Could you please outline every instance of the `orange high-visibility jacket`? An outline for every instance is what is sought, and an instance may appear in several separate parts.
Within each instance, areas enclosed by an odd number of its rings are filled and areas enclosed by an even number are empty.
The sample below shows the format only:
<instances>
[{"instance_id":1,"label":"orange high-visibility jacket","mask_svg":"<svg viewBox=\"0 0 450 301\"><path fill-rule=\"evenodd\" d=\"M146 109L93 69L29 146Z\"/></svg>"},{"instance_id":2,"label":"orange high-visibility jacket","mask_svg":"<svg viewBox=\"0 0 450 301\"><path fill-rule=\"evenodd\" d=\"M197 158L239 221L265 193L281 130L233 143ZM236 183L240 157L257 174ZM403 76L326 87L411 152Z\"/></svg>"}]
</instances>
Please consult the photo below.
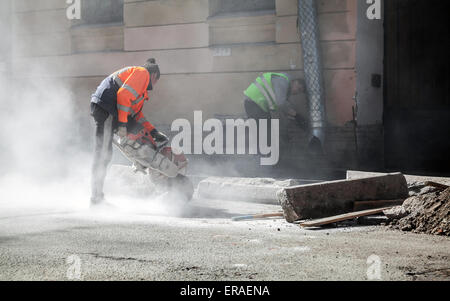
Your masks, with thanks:
<instances>
[{"instance_id":1,"label":"orange high-visibility jacket","mask_svg":"<svg viewBox=\"0 0 450 301\"><path fill-rule=\"evenodd\" d=\"M149 100L147 89L150 79L149 71L142 67L127 67L112 74L112 76L116 84L120 87L117 93L117 101L118 119L119 125L123 126L127 124L129 116L133 117L139 123L143 126L150 132L155 128L151 123L146 120L142 112L144 101Z\"/></svg>"}]
</instances>

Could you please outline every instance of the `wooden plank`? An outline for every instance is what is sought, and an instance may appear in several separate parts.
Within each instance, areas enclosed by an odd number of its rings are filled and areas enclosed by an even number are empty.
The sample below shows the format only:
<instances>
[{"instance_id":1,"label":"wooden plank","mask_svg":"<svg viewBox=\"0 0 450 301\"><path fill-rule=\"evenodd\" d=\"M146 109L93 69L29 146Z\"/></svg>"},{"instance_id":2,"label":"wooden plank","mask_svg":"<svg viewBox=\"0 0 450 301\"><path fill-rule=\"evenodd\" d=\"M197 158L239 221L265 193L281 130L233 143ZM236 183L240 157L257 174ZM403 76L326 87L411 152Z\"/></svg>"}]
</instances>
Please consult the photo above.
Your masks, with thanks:
<instances>
[{"instance_id":1,"label":"wooden plank","mask_svg":"<svg viewBox=\"0 0 450 301\"><path fill-rule=\"evenodd\" d=\"M392 200L362 201L356 201L354 202L353 211L358 212L356 211L361 211L366 210L375 209L392 206L400 206L404 203L404 199L398 199L396 200Z\"/></svg>"},{"instance_id":2,"label":"wooden plank","mask_svg":"<svg viewBox=\"0 0 450 301\"><path fill-rule=\"evenodd\" d=\"M305 227L316 227L329 224L352 219L359 217L368 216L377 214L381 213L385 210L393 208L394 207L386 207L384 208L368 210L367 210L356 212L330 217L310 221L306 222L300 223L300 226Z\"/></svg>"},{"instance_id":3,"label":"wooden plank","mask_svg":"<svg viewBox=\"0 0 450 301\"><path fill-rule=\"evenodd\" d=\"M235 221L239 221L257 219L261 219L277 217L283 217L283 213L281 212L277 212L279 213L273 213L263 214L253 215L241 216L233 217L232 220Z\"/></svg>"}]
</instances>

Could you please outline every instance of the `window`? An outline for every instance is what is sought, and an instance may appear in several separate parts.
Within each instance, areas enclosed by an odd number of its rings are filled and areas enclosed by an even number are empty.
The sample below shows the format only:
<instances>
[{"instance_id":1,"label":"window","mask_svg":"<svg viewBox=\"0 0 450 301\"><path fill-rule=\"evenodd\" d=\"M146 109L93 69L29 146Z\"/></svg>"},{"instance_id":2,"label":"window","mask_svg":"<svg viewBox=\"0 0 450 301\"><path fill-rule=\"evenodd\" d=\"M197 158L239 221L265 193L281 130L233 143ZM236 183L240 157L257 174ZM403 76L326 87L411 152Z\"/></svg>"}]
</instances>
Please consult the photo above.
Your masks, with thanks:
<instances>
[{"instance_id":1,"label":"window","mask_svg":"<svg viewBox=\"0 0 450 301\"><path fill-rule=\"evenodd\" d=\"M123 23L123 12L124 0L84 0L81 2L82 20L82 24L89 24L94 25L98 24L119 23Z\"/></svg>"},{"instance_id":2,"label":"window","mask_svg":"<svg viewBox=\"0 0 450 301\"><path fill-rule=\"evenodd\" d=\"M242 12L249 12L262 11L275 10L275 0L210 0L210 16L213 16L227 14Z\"/></svg>"}]
</instances>

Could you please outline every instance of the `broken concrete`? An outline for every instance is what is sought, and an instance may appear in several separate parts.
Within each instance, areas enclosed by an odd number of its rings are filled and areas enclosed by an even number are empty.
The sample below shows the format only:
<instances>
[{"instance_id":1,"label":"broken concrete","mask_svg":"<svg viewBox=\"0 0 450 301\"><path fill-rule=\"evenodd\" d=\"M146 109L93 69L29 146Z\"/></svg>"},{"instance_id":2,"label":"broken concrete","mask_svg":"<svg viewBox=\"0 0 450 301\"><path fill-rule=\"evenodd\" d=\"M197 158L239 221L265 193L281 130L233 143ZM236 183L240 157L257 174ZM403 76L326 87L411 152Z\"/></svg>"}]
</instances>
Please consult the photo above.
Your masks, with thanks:
<instances>
[{"instance_id":1,"label":"broken concrete","mask_svg":"<svg viewBox=\"0 0 450 301\"><path fill-rule=\"evenodd\" d=\"M410 197L414 196L418 196L427 194L439 191L441 190L435 187L429 186L424 183L420 182L416 182L414 183L408 184L409 194Z\"/></svg>"},{"instance_id":2,"label":"broken concrete","mask_svg":"<svg viewBox=\"0 0 450 301\"><path fill-rule=\"evenodd\" d=\"M202 198L211 199L234 200L260 203L265 204L278 204L277 193L281 188L295 186L307 183L309 183L304 181L291 179L282 181L268 178L243 178L221 177L209 177L198 184L198 196Z\"/></svg>"},{"instance_id":3,"label":"broken concrete","mask_svg":"<svg viewBox=\"0 0 450 301\"><path fill-rule=\"evenodd\" d=\"M446 191L437 191L422 195L413 196L407 199L402 206L397 207L384 211L385 215L391 219L391 228L398 229L404 231L409 231L417 233L424 233L429 234L450 236L450 187Z\"/></svg>"},{"instance_id":4,"label":"broken concrete","mask_svg":"<svg viewBox=\"0 0 450 301\"><path fill-rule=\"evenodd\" d=\"M446 185L450 185L450 178L444 177L432 177L424 176L408 175L404 175L405 178L408 184L424 183L430 181ZM366 172L362 171L358 171L348 170L347 173L347 179L358 179L370 177L386 175L386 173Z\"/></svg>"},{"instance_id":5,"label":"broken concrete","mask_svg":"<svg viewBox=\"0 0 450 301\"><path fill-rule=\"evenodd\" d=\"M320 218L352 212L354 201L391 200L406 199L408 196L408 189L405 177L400 173L386 175L367 178L350 180L343 180L300 186L285 188L278 192L278 199L283 209L286 220L291 223L299 220Z\"/></svg>"}]
</instances>

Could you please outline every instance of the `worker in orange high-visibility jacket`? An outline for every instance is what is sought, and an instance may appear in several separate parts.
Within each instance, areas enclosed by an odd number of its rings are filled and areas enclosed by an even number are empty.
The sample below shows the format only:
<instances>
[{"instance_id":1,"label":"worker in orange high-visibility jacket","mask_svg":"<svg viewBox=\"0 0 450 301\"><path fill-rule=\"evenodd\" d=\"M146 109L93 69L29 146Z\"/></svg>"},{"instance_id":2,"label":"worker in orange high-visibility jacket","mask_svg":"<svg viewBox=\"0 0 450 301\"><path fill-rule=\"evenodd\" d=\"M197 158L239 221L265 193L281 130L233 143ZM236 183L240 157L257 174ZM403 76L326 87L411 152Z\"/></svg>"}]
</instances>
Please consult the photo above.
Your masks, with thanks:
<instances>
[{"instance_id":1,"label":"worker in orange high-visibility jacket","mask_svg":"<svg viewBox=\"0 0 450 301\"><path fill-rule=\"evenodd\" d=\"M92 184L91 205L96 205L101 204L104 200L103 188L106 175L107 169L112 157L112 140L115 132L121 139L126 139L128 131L145 128L150 135L154 143L157 147L168 143L168 138L163 134L156 130L154 126L147 120L142 112L145 101L149 100L149 93L157 83L160 77L160 71L155 59L150 59L141 67L137 66L131 67L127 67L115 72L103 80L91 98L91 114L94 119L96 125L95 134L95 147L94 158L92 168Z\"/></svg>"}]
</instances>

